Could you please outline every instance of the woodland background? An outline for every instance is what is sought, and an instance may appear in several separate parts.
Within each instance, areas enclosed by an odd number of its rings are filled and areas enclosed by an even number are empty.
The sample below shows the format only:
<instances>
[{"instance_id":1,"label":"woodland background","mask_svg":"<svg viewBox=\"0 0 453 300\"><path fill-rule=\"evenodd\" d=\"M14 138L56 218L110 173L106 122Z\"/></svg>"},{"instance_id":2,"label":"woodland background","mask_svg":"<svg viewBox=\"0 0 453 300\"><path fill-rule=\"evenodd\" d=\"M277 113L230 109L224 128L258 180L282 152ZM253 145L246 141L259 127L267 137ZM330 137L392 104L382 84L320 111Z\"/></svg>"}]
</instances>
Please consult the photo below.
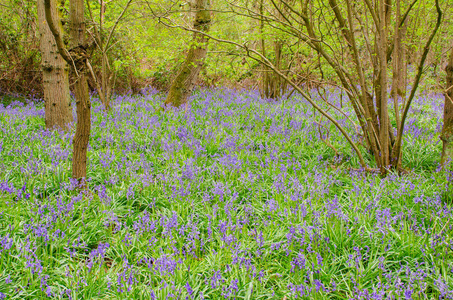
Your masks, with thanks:
<instances>
[{"instance_id":1,"label":"woodland background","mask_svg":"<svg viewBox=\"0 0 453 300\"><path fill-rule=\"evenodd\" d=\"M159 1L132 1L113 34L113 40L108 56L114 76L113 90L117 93L137 93L143 88L150 86L162 91L167 91L185 57L191 38L191 34L181 29L170 28L164 25L159 17L163 15L170 17L173 22L188 27L191 22L190 1L183 2ZM0 5L0 94L9 94L33 95L38 98L43 96L42 85L41 57L39 49L39 35L35 0L1 0ZM233 12L230 4L254 7L258 10L262 0L250 5L248 0L241 1L216 1L212 4L212 20L210 34L220 38L232 40L245 44L254 49L260 49L262 39L267 40L267 56L275 59L275 48L273 43L277 38L282 43L281 56L291 63L291 73L301 79L297 81L309 87L335 83L336 79L331 68L309 47L283 35L280 31L270 28L260 31L260 22L255 19ZM242 89L258 88L263 69L258 63L250 59L233 45L211 42L208 46L208 51L204 65L197 82L198 86L205 87L223 86ZM443 8L443 20L441 27L432 44L425 66L426 70L424 79L421 84L427 89L434 91L442 91L445 81L445 70L453 36L452 5L446 0L440 2ZM432 1L417 1L408 19L408 30L404 43L407 50L407 63L413 72L423 51L422 43L429 34L430 26L435 23L436 16ZM129 0L112 0L103 2L105 7L103 35L108 35ZM86 11L87 29L94 36L94 23L98 24L101 2L89 0L94 18L92 20ZM99 51L93 50L91 62L96 73L100 77L102 57ZM332 18L332 32L325 35L330 43L336 44L337 31ZM65 7L62 14L63 20L67 28L68 8L68 1L62 1ZM95 85L90 78L90 89L95 91ZM263 4L270 8L270 2ZM345 54L344 59L350 59Z\"/></svg>"}]
</instances>

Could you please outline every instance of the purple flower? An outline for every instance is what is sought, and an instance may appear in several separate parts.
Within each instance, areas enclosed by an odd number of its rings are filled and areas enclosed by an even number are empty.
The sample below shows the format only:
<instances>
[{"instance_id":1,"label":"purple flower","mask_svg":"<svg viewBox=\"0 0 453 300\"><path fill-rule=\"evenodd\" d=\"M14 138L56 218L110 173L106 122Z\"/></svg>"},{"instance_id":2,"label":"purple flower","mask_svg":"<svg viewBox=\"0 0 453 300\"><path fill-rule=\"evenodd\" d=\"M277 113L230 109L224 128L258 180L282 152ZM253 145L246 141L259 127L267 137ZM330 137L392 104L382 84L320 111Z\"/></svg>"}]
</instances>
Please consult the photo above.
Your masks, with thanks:
<instances>
[{"instance_id":1,"label":"purple flower","mask_svg":"<svg viewBox=\"0 0 453 300\"><path fill-rule=\"evenodd\" d=\"M314 280L314 281L316 292L318 292L322 289L324 292L325 290L324 284L322 284L322 282L317 279Z\"/></svg>"},{"instance_id":2,"label":"purple flower","mask_svg":"<svg viewBox=\"0 0 453 300\"><path fill-rule=\"evenodd\" d=\"M407 288L404 293L405 299L408 300L412 299L412 297L413 291L411 289Z\"/></svg>"},{"instance_id":3,"label":"purple flower","mask_svg":"<svg viewBox=\"0 0 453 300\"><path fill-rule=\"evenodd\" d=\"M193 291L188 281L185 286L186 289L190 297L191 295L192 297Z\"/></svg>"}]
</instances>

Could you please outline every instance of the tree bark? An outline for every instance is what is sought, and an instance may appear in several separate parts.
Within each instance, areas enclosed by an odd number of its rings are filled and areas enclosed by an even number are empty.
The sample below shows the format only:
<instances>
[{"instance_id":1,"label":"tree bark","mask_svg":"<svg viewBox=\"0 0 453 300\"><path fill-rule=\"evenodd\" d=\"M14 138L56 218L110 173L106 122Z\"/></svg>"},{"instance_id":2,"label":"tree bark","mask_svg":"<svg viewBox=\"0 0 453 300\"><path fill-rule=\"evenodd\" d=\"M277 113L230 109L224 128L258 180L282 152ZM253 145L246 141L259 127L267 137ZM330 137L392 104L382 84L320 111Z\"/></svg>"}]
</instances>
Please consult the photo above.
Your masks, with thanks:
<instances>
[{"instance_id":1,"label":"tree bark","mask_svg":"<svg viewBox=\"0 0 453 300\"><path fill-rule=\"evenodd\" d=\"M75 62L76 71L78 75L74 87L74 92L76 100L77 116L77 123L75 135L73 141L73 152L72 175L74 179L82 180L86 178L87 160L87 151L91 126L91 105L89 97L87 78L87 62L88 56L85 49L85 35L86 33L84 13L84 0L70 0L70 23L71 55Z\"/></svg>"},{"instance_id":2,"label":"tree bark","mask_svg":"<svg viewBox=\"0 0 453 300\"><path fill-rule=\"evenodd\" d=\"M400 123L400 102L404 103L406 92L406 75L407 71L406 60L406 53L403 41L405 36L407 24L407 18L401 27L400 25L401 17L401 0L396 0L395 30L394 35L393 58L392 60L393 64L393 76L391 93L394 103L395 120L398 128ZM400 152L397 161L392 162L395 167L401 168L401 164L402 152ZM394 136L391 140L393 148L395 140ZM392 134L393 128L389 129Z\"/></svg>"},{"instance_id":3,"label":"tree bark","mask_svg":"<svg viewBox=\"0 0 453 300\"><path fill-rule=\"evenodd\" d=\"M40 48L42 60L41 63L43 78L43 87L45 107L45 124L47 129L55 129L53 128L67 129L68 124L73 121L69 90L68 67L66 62L60 54L59 54L55 39L46 21L44 3L38 0L37 5L40 39ZM58 10L55 1L50 1L50 9L52 13L53 20L61 34L62 30Z\"/></svg>"},{"instance_id":4,"label":"tree bark","mask_svg":"<svg viewBox=\"0 0 453 300\"><path fill-rule=\"evenodd\" d=\"M193 39L186 58L181 68L173 82L170 88L169 93L165 101L165 105L170 105L176 107L186 104L188 98L192 91L201 69L207 52L207 44L208 40L205 35L194 31L193 35ZM210 11L208 11L208 0L196 0L195 7L196 11L193 28L198 31L208 32L210 27L211 19Z\"/></svg>"},{"instance_id":5,"label":"tree bark","mask_svg":"<svg viewBox=\"0 0 453 300\"><path fill-rule=\"evenodd\" d=\"M380 138L382 163L380 167L381 171L381 174L385 174L387 169L390 165L390 156L389 133L389 125L387 85L387 44L388 36L387 38L388 31L387 27L388 19L386 0L381 0L379 8L379 42L378 49L380 64L380 80L379 84L380 92L379 103L380 107L379 112L380 132L379 130Z\"/></svg>"},{"instance_id":6,"label":"tree bark","mask_svg":"<svg viewBox=\"0 0 453 300\"><path fill-rule=\"evenodd\" d=\"M89 140L91 125L91 105L88 92L87 73L89 64L85 41L85 35L84 0L70 0L70 29L71 47L68 51L64 45L61 35L53 21L50 0L39 0L44 2L46 19L50 29L54 37L60 54L66 61L70 65L76 76L74 87L77 115L77 122L75 135L73 141L72 177L78 180L83 187L85 183L87 159L87 149Z\"/></svg>"},{"instance_id":7,"label":"tree bark","mask_svg":"<svg viewBox=\"0 0 453 300\"><path fill-rule=\"evenodd\" d=\"M443 147L441 159L441 164L444 165L450 160L453 160L453 50L452 50L446 70L446 90L445 94L444 115L444 122L442 131L441 135L441 139L443 143Z\"/></svg>"}]
</instances>

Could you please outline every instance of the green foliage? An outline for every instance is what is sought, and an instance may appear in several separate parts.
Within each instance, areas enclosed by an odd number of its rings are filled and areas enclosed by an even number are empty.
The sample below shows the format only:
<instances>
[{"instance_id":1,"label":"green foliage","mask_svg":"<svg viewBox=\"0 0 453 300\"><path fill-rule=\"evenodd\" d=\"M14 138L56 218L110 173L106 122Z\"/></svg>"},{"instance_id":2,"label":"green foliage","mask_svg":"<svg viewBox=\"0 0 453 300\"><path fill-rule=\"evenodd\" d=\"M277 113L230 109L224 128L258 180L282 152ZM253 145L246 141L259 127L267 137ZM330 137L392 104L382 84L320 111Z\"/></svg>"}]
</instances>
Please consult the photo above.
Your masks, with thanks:
<instances>
[{"instance_id":1,"label":"green foliage","mask_svg":"<svg viewBox=\"0 0 453 300\"><path fill-rule=\"evenodd\" d=\"M192 14L188 12L190 5L185 1L175 1L160 0L151 2L134 1L122 20L118 24L109 53L109 61L116 74L116 91L137 90L150 83L165 89L171 81L171 77L181 61L191 39L191 33L178 28L166 27L164 23L174 25L186 25L191 23ZM229 2L221 1L213 2L212 23L210 33L217 38L229 40L248 45L252 49L260 50L260 39L266 40L266 56L271 60L276 56L271 42L278 40L284 43L282 55L291 61L291 76L318 84L322 82L337 83L336 76L333 69L277 22L265 22L261 32L259 18L256 14L259 10L259 3L240 0L233 7ZM27 94L32 90L40 92L40 79L39 54L37 45L36 1L5 0L3 5L7 8L0 10L0 70L11 75L8 80L0 79L1 89ZM232 45L211 41L203 72L200 78L201 83L210 86L225 86L254 87L258 82L261 68L256 62L244 57L244 52ZM432 66L432 72L426 73L430 81L425 84L437 90L444 74L445 53L449 46L453 28L450 16L452 12L447 0L440 0L444 11L444 22L439 34L433 44L427 64ZM422 44L429 32L430 26L423 26L433 22L435 15L430 2L420 1L413 9L408 27L415 29L408 32L408 39L404 43L410 50L409 60L413 67L418 62ZM342 38L339 34L332 14L323 14L320 18L324 20L317 30L325 43L331 46L336 53L346 53L342 46ZM128 0L115 0L107 3L102 36L106 38L108 32L113 26ZM93 24L99 24L100 3L96 0L88 0L95 19L92 23L87 9L86 14L88 29L93 34ZM265 17L274 18L278 15L269 1L263 1L267 8L264 12ZM94 70L99 75L100 63L100 56L98 51L93 51L92 56ZM361 36L357 41L359 53L366 53L366 42ZM374 76L371 65L367 64L364 68L367 79L372 80ZM316 14L325 3L313 0L313 9ZM69 1L65 1L64 18L67 19ZM408 9L409 1L402 1L402 10ZM349 65L351 58L344 55L344 64ZM297 1L294 8L302 9ZM395 28L390 26L391 35ZM24 64L30 67L21 69ZM374 42L370 35L370 43ZM249 11L239 8L246 7Z\"/></svg>"},{"instance_id":2,"label":"green foliage","mask_svg":"<svg viewBox=\"0 0 453 300\"><path fill-rule=\"evenodd\" d=\"M0 94L14 94L18 93L28 95L35 95L40 96L41 86L40 64L39 44L38 37L36 15L36 1L31 1L9 0L0 4Z\"/></svg>"},{"instance_id":3,"label":"green foliage","mask_svg":"<svg viewBox=\"0 0 453 300\"><path fill-rule=\"evenodd\" d=\"M150 299L153 292L157 299L190 297L189 286L194 298L221 299L231 290L230 299L293 299L297 293L302 299L349 299L375 289L402 299L406 291L412 291L415 299L438 298L453 287L452 260L449 250L452 240L450 190L450 173L436 170L440 155L438 120L441 114L438 95L421 95L414 104L409 123L403 165L413 170L406 175L391 174L383 180L378 174L361 172L349 146L331 125L323 122L329 132L329 140L343 156L339 157L321 141L314 121L319 119L298 95L284 103L269 103L260 99L255 92L199 91L187 111L161 111L162 97L153 91L141 97L118 96L113 102L112 113L106 114L93 100L93 129L89 150L89 191L79 191L69 182L72 132L45 131L41 107L16 105L0 112L0 122L5 125L0 132L0 266L0 292L12 299L45 298L47 292L75 299ZM331 98L338 100L338 91L327 91ZM304 297L296 290L311 287ZM318 282L326 288L315 289ZM352 126L344 125L353 133Z\"/></svg>"}]
</instances>

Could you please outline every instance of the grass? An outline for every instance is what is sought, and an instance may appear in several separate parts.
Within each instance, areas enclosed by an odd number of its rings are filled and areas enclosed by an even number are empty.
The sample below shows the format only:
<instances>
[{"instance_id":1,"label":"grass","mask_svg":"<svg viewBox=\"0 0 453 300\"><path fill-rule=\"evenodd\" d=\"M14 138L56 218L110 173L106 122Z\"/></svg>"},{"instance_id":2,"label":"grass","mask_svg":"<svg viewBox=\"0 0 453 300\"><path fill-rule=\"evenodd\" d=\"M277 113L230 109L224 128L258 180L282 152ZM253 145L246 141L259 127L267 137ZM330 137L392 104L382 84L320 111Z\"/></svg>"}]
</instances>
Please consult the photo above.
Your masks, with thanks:
<instances>
[{"instance_id":1,"label":"grass","mask_svg":"<svg viewBox=\"0 0 453 300\"><path fill-rule=\"evenodd\" d=\"M416 99L409 118L404 148L403 165L413 170L405 176L391 174L383 179L377 175L362 172L351 148L329 123L324 122L324 134L329 130L330 142L342 155L341 159L320 140L312 109L297 96L282 103L272 103L259 99L256 93L216 90L199 92L193 99L189 111L161 111L162 96L151 91L141 97L118 96L114 99L112 112L108 114L94 101L88 172L89 192L80 192L70 180L71 142L74 129L67 133L45 131L42 104L0 106L0 298L15 299L59 298L64 299L299 299L445 299L453 297L453 277L452 204L449 200L451 173L438 170L441 146L438 139L442 109L438 95L421 95ZM353 127L341 116L337 116L353 135ZM338 101L338 93L332 90L331 99ZM371 165L374 159L365 155Z\"/></svg>"}]
</instances>

